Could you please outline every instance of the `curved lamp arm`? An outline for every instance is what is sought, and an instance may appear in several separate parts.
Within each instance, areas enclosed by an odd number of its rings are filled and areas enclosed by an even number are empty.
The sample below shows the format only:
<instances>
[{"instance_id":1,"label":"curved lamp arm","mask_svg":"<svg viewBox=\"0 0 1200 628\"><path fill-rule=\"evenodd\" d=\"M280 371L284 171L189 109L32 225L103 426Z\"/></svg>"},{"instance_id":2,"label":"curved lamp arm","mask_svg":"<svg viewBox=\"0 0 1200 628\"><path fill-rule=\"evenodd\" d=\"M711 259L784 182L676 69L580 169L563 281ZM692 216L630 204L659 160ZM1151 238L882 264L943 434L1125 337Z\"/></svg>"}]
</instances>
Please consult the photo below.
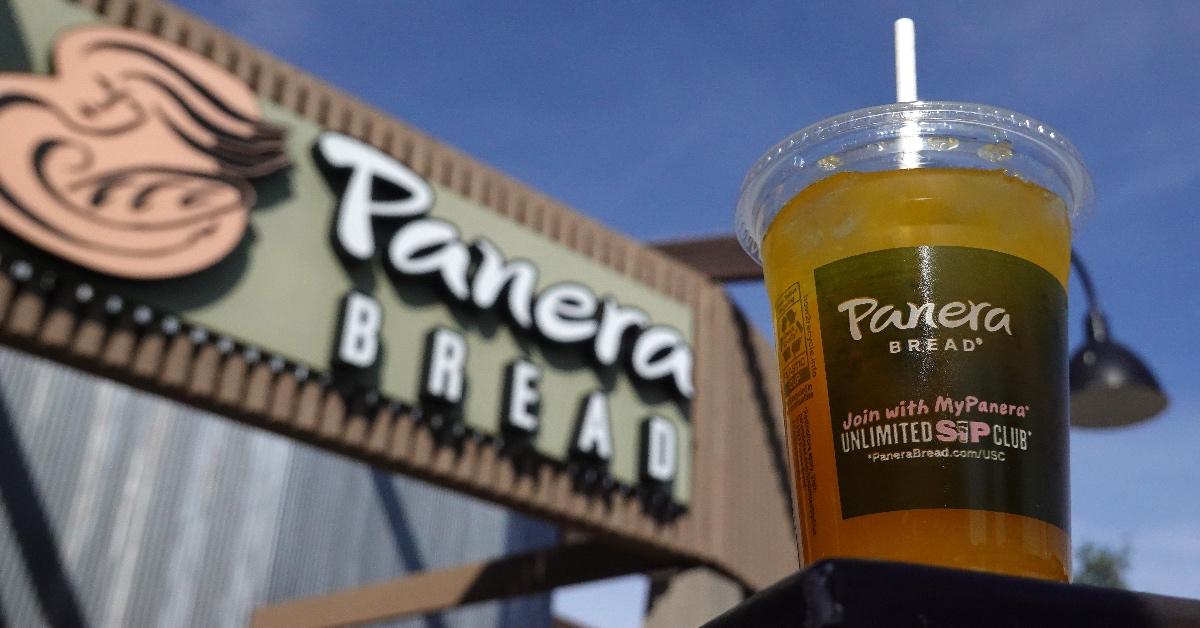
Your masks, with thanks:
<instances>
[{"instance_id":1,"label":"curved lamp arm","mask_svg":"<svg viewBox=\"0 0 1200 628\"><path fill-rule=\"evenodd\" d=\"M1094 284L1088 271L1076 251L1072 247L1071 254L1071 263L1074 267L1088 301L1088 313L1085 321L1086 329L1089 338L1097 342L1106 342L1110 339L1107 320L1100 308Z\"/></svg>"}]
</instances>

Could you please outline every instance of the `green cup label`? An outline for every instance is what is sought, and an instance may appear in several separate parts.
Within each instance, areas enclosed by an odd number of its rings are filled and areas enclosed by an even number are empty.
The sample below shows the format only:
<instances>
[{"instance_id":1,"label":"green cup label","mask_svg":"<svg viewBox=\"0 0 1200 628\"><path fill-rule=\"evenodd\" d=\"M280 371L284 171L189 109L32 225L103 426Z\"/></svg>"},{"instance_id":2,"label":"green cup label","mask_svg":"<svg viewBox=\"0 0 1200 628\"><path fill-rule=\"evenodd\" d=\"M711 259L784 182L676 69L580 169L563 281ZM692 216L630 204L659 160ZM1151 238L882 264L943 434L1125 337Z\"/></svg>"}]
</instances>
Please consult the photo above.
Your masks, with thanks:
<instances>
[{"instance_id":1,"label":"green cup label","mask_svg":"<svg viewBox=\"0 0 1200 628\"><path fill-rule=\"evenodd\" d=\"M827 378L843 518L883 512L936 508L989 510L1031 517L1068 529L1068 509L1065 290L1044 268L1017 257L984 249L943 246L924 246L882 250L840 260L815 269L816 293Z\"/></svg>"}]
</instances>

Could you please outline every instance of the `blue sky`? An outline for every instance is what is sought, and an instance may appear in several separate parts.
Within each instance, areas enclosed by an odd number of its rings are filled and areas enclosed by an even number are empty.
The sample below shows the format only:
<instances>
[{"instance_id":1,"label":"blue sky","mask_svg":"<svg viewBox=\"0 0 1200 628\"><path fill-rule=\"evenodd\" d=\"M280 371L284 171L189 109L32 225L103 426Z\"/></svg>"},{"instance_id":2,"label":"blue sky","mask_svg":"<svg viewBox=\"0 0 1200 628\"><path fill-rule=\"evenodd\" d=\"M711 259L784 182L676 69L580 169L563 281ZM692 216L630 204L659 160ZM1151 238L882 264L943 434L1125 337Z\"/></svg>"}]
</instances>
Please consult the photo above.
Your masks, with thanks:
<instances>
[{"instance_id":1,"label":"blue sky","mask_svg":"<svg viewBox=\"0 0 1200 628\"><path fill-rule=\"evenodd\" d=\"M1132 585L1145 590L1200 598L1200 471L1200 393L1194 361L1200 352L1196 198L1200 187L1200 42L1193 30L1200 21L1200 2L1050 2L1017 0L1003 3L817 2L701 3L663 2L395 2L391 1L185 0L183 6L337 86L637 239L650 240L731 232L731 214L744 173L763 151L790 132L831 114L889 101L893 97L891 21L903 15L916 19L921 97L971 101L1008 107L1052 123L1078 145L1096 182L1098 205L1080 227L1075 244L1091 269L1117 339L1135 348L1154 368L1173 401L1168 413L1143 426L1100 432L1072 432L1073 537L1115 544L1128 541L1133 549ZM613 627L635 621L610 609L642 594L635 579L623 587L593 588L566 610ZM763 330L770 325L761 284L733 287L733 294ZM1072 345L1078 344L1084 302L1078 289L1071 290Z\"/></svg>"}]
</instances>

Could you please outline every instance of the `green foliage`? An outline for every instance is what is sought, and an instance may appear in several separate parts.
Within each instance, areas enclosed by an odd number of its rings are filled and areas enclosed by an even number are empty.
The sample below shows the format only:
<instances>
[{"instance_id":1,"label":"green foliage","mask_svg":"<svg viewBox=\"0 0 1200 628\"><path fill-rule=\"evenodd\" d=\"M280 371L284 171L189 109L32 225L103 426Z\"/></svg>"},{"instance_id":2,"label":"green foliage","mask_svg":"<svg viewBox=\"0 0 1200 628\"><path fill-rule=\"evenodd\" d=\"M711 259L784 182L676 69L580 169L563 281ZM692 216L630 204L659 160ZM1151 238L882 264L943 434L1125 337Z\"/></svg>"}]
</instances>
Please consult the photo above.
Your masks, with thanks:
<instances>
[{"instance_id":1,"label":"green foliage","mask_svg":"<svg viewBox=\"0 0 1200 628\"><path fill-rule=\"evenodd\" d=\"M1130 565L1131 550L1128 544L1115 548L1086 541L1076 549L1076 567L1073 579L1074 583L1122 589L1129 588L1124 577Z\"/></svg>"}]
</instances>

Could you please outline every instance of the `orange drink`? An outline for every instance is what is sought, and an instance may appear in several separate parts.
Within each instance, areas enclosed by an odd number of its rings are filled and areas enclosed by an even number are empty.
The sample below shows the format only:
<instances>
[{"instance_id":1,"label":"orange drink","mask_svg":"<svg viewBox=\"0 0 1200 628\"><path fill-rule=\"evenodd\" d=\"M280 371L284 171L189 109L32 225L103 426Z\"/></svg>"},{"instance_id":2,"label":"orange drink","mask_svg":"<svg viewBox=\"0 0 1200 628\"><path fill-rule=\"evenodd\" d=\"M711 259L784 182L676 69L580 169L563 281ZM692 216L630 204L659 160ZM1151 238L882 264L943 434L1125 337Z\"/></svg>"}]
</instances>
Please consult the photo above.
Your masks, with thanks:
<instances>
[{"instance_id":1,"label":"orange drink","mask_svg":"<svg viewBox=\"0 0 1200 628\"><path fill-rule=\"evenodd\" d=\"M739 238L762 264L773 309L802 562L842 556L905 561L1061 580L1068 579L1070 564L1065 314L1072 217L1090 200L1090 183L1075 150L1053 130L1012 112L959 103L907 103L850 113L797 133L764 157L748 176L739 205Z\"/></svg>"}]
</instances>

